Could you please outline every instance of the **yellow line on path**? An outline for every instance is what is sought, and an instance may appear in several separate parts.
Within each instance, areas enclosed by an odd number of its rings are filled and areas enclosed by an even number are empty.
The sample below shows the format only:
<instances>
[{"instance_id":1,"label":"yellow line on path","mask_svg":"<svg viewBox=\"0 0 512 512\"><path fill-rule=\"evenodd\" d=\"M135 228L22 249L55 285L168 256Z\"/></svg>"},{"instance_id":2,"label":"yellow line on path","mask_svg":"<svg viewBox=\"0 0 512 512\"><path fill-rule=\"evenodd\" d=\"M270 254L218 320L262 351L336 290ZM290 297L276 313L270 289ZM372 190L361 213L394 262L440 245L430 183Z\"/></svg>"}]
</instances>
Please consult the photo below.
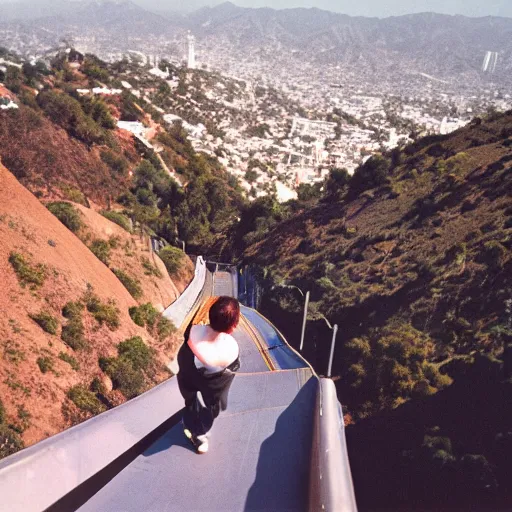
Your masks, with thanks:
<instances>
[{"instance_id":1,"label":"yellow line on path","mask_svg":"<svg viewBox=\"0 0 512 512\"><path fill-rule=\"evenodd\" d=\"M259 340L255 329L247 318L243 315L241 315L241 323L244 329L249 335L252 341L253 341L270 371L275 371L276 369L273 362L269 356L265 351Z\"/></svg>"}]
</instances>

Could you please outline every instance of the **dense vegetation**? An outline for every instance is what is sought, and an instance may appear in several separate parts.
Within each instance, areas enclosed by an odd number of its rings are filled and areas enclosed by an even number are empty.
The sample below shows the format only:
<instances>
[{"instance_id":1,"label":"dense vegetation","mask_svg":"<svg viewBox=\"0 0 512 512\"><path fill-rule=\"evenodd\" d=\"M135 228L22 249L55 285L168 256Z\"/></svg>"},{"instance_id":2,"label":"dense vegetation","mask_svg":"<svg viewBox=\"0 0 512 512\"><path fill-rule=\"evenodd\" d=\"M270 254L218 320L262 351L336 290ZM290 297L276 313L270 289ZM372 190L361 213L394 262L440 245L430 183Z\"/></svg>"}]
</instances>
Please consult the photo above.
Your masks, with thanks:
<instances>
[{"instance_id":1,"label":"dense vegetation","mask_svg":"<svg viewBox=\"0 0 512 512\"><path fill-rule=\"evenodd\" d=\"M42 198L56 193L65 199L88 205L88 196L107 207L116 199L124 208L124 212L104 210L104 216L130 231L129 217L148 234L155 234L174 244L177 239L185 241L192 252L200 252L223 240L229 227L236 223L243 200L237 182L224 171L216 158L195 151L189 141L187 133L179 124L165 125L160 113L149 103L126 90L118 96L106 97L80 95L76 89L98 86L99 82L120 86L114 77L127 63L106 64L92 55L86 55L79 72L69 65L69 60L79 55L73 50L71 55L58 54L49 69L40 64L11 70L6 86L18 95L22 104L19 109L0 112L0 155L5 165L30 189ZM169 168L175 169L185 186L180 186L167 172L154 151L133 141L129 147L116 129L116 116L123 120L140 121L147 125L157 121L160 125L157 142L161 149L161 158ZM66 203L54 201L48 206L70 230L78 232L81 225L80 216ZM171 91L162 88L154 103L165 105ZM42 89L35 97L32 88L37 85ZM59 128L64 130L70 140L65 141ZM105 252L101 251L102 260L107 260ZM92 244L91 250L103 249Z\"/></svg>"},{"instance_id":2,"label":"dense vegetation","mask_svg":"<svg viewBox=\"0 0 512 512\"><path fill-rule=\"evenodd\" d=\"M235 251L245 248L245 260L259 265L264 294L262 309L293 342L298 341L303 297L288 285L296 285L312 294L304 353L320 373L325 373L331 334L321 315L340 326L334 368L336 384L345 409L351 455L355 469L354 476L361 508L411 509L414 501L419 508L510 503L508 483L510 467L500 449L510 454L510 421L501 417L510 406L512 319L512 181L510 143L512 112L475 122L452 135L427 138L367 161L350 177L344 170L333 170L323 188L302 186L298 201L279 206L268 198L255 201L243 214ZM371 495L361 490L376 489Z\"/></svg>"}]
</instances>

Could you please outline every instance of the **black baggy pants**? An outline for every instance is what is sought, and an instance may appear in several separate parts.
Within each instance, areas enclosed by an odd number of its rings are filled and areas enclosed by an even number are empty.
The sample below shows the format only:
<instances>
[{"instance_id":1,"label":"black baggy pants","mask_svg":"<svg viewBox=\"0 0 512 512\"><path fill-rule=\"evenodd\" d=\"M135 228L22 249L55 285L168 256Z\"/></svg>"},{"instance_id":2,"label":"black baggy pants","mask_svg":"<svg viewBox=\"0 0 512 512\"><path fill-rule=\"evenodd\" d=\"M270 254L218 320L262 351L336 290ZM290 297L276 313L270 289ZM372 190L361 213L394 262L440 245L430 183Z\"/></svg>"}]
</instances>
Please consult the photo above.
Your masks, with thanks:
<instances>
[{"instance_id":1,"label":"black baggy pants","mask_svg":"<svg viewBox=\"0 0 512 512\"><path fill-rule=\"evenodd\" d=\"M212 428L214 420L227 406L229 390L236 372L241 367L238 359L223 371L212 374L207 374L196 368L194 361L194 355L187 343L188 337L186 332L185 342L178 353L179 372L177 376L180 391L185 401L185 409L183 417L184 426L195 436L204 435ZM202 395L205 407L201 404L198 398L198 391Z\"/></svg>"}]
</instances>

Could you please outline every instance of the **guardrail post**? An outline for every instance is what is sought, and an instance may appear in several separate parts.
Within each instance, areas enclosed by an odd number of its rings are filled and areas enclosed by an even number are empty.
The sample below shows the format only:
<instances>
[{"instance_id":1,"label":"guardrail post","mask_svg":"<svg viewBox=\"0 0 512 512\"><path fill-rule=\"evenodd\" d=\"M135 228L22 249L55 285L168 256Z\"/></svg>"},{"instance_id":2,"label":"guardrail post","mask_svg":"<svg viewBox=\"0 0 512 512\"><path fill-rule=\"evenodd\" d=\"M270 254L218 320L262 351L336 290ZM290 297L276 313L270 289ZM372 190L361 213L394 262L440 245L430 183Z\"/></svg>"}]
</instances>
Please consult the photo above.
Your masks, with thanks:
<instances>
[{"instance_id":1,"label":"guardrail post","mask_svg":"<svg viewBox=\"0 0 512 512\"><path fill-rule=\"evenodd\" d=\"M303 319L300 344L300 352L302 352L304 343L305 331L307 319L308 307L309 303L310 293L311 292L307 291L305 296L305 300L303 318Z\"/></svg>"},{"instance_id":2,"label":"guardrail post","mask_svg":"<svg viewBox=\"0 0 512 512\"><path fill-rule=\"evenodd\" d=\"M331 377L333 360L334 354L335 345L336 341L336 337L338 329L338 325L336 323L333 328L333 333L331 345L330 356L328 366L327 377L329 378Z\"/></svg>"}]
</instances>

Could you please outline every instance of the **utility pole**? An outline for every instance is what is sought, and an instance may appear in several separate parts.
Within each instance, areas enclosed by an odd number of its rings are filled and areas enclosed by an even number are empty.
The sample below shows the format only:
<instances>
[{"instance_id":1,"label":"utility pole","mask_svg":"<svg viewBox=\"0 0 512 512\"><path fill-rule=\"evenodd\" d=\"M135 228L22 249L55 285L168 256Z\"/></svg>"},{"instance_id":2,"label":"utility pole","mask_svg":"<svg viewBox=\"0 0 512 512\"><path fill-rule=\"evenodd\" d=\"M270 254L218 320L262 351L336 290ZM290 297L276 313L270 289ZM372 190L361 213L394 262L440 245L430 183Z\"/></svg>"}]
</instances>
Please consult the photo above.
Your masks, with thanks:
<instances>
[{"instance_id":1,"label":"utility pole","mask_svg":"<svg viewBox=\"0 0 512 512\"><path fill-rule=\"evenodd\" d=\"M303 348L305 335L305 331L307 319L309 300L310 296L310 292L308 291L307 290L305 297L303 319L301 336L300 345L300 352L302 352Z\"/></svg>"},{"instance_id":2,"label":"utility pole","mask_svg":"<svg viewBox=\"0 0 512 512\"><path fill-rule=\"evenodd\" d=\"M329 361L328 366L327 377L330 378L331 376L332 370L332 366L334 354L335 345L336 341L336 337L338 329L338 325L336 323L333 328L333 334L331 344L331 348Z\"/></svg>"}]
</instances>

